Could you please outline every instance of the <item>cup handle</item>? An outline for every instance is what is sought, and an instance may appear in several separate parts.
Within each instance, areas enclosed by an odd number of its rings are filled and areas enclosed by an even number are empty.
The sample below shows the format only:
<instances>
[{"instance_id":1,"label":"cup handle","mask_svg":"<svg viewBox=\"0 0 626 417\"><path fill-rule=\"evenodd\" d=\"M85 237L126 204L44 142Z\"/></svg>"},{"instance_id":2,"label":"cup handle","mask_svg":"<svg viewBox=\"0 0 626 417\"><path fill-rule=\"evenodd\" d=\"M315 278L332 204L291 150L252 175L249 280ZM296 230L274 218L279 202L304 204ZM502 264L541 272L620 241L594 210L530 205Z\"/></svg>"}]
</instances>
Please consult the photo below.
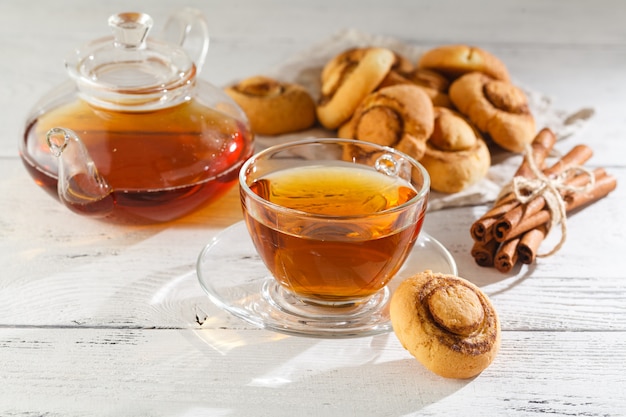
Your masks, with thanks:
<instances>
[{"instance_id":1,"label":"cup handle","mask_svg":"<svg viewBox=\"0 0 626 417\"><path fill-rule=\"evenodd\" d=\"M209 34L207 21L201 11L193 8L184 8L170 15L165 25L163 32L163 39L183 47L194 62L198 73L200 73L205 61L209 46Z\"/></svg>"}]
</instances>

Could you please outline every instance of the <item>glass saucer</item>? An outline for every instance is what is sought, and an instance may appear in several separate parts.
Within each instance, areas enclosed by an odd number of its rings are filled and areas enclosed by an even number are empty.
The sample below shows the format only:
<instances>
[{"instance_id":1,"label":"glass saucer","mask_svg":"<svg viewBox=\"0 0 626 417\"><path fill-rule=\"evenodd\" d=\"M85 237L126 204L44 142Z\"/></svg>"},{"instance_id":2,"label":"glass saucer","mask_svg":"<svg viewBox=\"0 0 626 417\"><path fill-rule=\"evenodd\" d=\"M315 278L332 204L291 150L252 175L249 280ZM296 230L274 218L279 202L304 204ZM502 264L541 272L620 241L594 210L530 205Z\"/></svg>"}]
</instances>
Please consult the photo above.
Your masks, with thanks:
<instances>
[{"instance_id":1,"label":"glass saucer","mask_svg":"<svg viewBox=\"0 0 626 417\"><path fill-rule=\"evenodd\" d=\"M256 326L288 334L313 337L340 338L368 336L392 331L388 308L390 295L401 281L411 275L429 269L435 272L457 275L456 263L445 247L435 239L423 231L404 265L384 290L380 291L362 304L343 307L327 307L305 304L285 290L274 280L256 251L247 230L245 223L241 221L223 230L201 251L197 263L197 273L200 284L214 303L221 308Z\"/></svg>"}]
</instances>

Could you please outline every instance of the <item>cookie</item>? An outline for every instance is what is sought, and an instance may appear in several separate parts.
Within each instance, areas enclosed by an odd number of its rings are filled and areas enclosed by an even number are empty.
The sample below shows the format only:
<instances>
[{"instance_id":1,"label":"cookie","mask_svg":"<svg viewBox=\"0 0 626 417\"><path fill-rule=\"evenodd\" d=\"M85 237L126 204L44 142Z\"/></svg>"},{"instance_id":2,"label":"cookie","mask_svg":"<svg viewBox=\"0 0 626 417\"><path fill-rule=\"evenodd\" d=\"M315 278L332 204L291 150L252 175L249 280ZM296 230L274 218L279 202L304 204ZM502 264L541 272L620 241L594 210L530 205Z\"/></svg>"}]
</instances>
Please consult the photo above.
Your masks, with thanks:
<instances>
[{"instance_id":1,"label":"cookie","mask_svg":"<svg viewBox=\"0 0 626 417\"><path fill-rule=\"evenodd\" d=\"M476 183L485 177L491 164L491 156L488 148L480 133L460 114L455 111L441 107L435 107L435 118L433 134L426 143L425 153L419 160L429 173L431 180L431 189L445 193L454 193L459 192Z\"/></svg>"},{"instance_id":2,"label":"cookie","mask_svg":"<svg viewBox=\"0 0 626 417\"><path fill-rule=\"evenodd\" d=\"M369 94L375 90L396 62L396 55L390 50L383 48L366 47L348 50L331 59L324 67L321 74L321 96L317 106L317 118L323 126L329 129L336 129L351 117L362 100Z\"/></svg>"},{"instance_id":3,"label":"cookie","mask_svg":"<svg viewBox=\"0 0 626 417\"><path fill-rule=\"evenodd\" d=\"M304 130L311 127L316 122L316 106L314 100L305 88L296 84L283 82L264 76L255 76L243 80L225 89L226 93L242 108L249 120L253 132L262 135L279 135Z\"/></svg>"},{"instance_id":4,"label":"cookie","mask_svg":"<svg viewBox=\"0 0 626 417\"><path fill-rule=\"evenodd\" d=\"M500 345L501 337L500 323L496 311L488 298L477 286L462 278L452 275L424 271L404 280L393 293L390 305L390 314L393 330L403 347L428 369L441 376L449 378L470 378L479 374L490 365L496 356Z\"/></svg>"},{"instance_id":5,"label":"cookie","mask_svg":"<svg viewBox=\"0 0 626 417\"><path fill-rule=\"evenodd\" d=\"M432 101L420 87L408 85L396 85L383 88L367 96L358 107L349 121L340 127L338 131L339 137L344 138L363 140L385 146L390 146L419 160L424 153L426 140L432 134L434 126L434 117Z\"/></svg>"},{"instance_id":6,"label":"cookie","mask_svg":"<svg viewBox=\"0 0 626 417\"><path fill-rule=\"evenodd\" d=\"M493 78L506 81L510 80L508 69L501 60L494 55L487 51L478 47L460 44L454 45L445 45L434 48L425 52L419 59L417 63L417 68L433 70L444 74L450 78L455 79L464 74L471 72L480 72L488 75Z\"/></svg>"},{"instance_id":7,"label":"cookie","mask_svg":"<svg viewBox=\"0 0 626 417\"><path fill-rule=\"evenodd\" d=\"M450 99L459 111L470 119L473 124L482 132L490 137L497 144L507 150L514 152L523 152L527 144L531 143L536 134L535 120L529 108L527 97L521 89L508 82L494 79L484 74L476 72L467 74L454 81L449 90Z\"/></svg>"}]
</instances>

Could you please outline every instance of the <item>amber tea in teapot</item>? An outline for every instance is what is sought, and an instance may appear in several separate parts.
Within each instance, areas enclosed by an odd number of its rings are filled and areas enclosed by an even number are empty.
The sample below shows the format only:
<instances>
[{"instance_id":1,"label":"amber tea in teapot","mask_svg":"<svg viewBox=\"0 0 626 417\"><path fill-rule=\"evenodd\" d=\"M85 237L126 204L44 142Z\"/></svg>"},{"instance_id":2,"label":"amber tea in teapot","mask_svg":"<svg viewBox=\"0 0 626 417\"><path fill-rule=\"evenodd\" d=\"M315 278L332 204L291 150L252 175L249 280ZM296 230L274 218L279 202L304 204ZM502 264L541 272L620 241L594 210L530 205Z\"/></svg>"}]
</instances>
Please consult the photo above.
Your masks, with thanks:
<instances>
[{"instance_id":1,"label":"amber tea in teapot","mask_svg":"<svg viewBox=\"0 0 626 417\"><path fill-rule=\"evenodd\" d=\"M30 151L30 155L39 155L40 159L36 161L25 159L26 165L37 182L53 193L57 194L57 177L49 171L42 170L39 166L54 167L56 162L46 143L46 131L58 125L72 125L86 147L101 175L105 177L113 192L107 199L119 209L135 216L158 221L168 220L188 213L208 200L218 196L231 187L237 178L238 170L251 151L249 130L245 126L219 112L193 101L175 107L143 113L129 113L99 110L79 100L56 109L36 120L28 127L24 140ZM97 211L102 208L87 204L73 204L72 209L88 214L91 209ZM197 140L208 135L211 140ZM196 123L188 122L191 116Z\"/></svg>"},{"instance_id":2,"label":"amber tea in teapot","mask_svg":"<svg viewBox=\"0 0 626 417\"><path fill-rule=\"evenodd\" d=\"M20 149L22 160L35 181L49 192L57 194L62 202L77 213L119 217L130 217L153 221L168 221L187 214L221 195L235 184L240 166L253 153L253 136L243 112L221 90L195 78L204 58L206 47L202 48L195 64L183 51L167 43L143 40L152 22L147 15L131 13L111 16L110 22L115 34L115 38L96 41L79 51L67 66L74 83L68 83L45 98L28 119ZM198 24L198 13L186 10L176 18ZM201 37L209 38L201 18Z\"/></svg>"}]
</instances>

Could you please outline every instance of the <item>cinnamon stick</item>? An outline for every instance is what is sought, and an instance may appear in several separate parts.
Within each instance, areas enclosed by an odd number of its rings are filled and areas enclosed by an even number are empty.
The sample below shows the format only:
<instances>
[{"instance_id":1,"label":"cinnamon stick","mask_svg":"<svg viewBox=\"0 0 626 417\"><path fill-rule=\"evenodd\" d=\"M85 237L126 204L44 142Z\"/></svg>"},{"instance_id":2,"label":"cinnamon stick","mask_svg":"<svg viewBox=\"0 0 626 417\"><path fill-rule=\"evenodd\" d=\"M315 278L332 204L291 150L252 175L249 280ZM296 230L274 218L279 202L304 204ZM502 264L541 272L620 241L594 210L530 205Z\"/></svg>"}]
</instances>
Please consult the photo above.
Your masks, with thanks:
<instances>
[{"instance_id":1,"label":"cinnamon stick","mask_svg":"<svg viewBox=\"0 0 626 417\"><path fill-rule=\"evenodd\" d=\"M516 200L515 196L511 194L511 196L506 198L504 202L494 207L484 214L471 225L470 230L470 234L475 241L485 243L493 238L493 230L497 222L501 216L519 205L519 201Z\"/></svg>"},{"instance_id":2,"label":"cinnamon stick","mask_svg":"<svg viewBox=\"0 0 626 417\"><path fill-rule=\"evenodd\" d=\"M563 197L566 205L566 211L569 212L586 205L597 201L606 196L616 188L617 182L615 177L608 175L604 175L603 177L597 178L595 184L589 191L585 192L572 193L568 194Z\"/></svg>"},{"instance_id":3,"label":"cinnamon stick","mask_svg":"<svg viewBox=\"0 0 626 417\"><path fill-rule=\"evenodd\" d=\"M475 261L478 265L487 267L494 266L494 261L496 253L500 245L501 244L494 239L492 239L486 242L475 242L471 250L471 254Z\"/></svg>"},{"instance_id":4,"label":"cinnamon stick","mask_svg":"<svg viewBox=\"0 0 626 417\"><path fill-rule=\"evenodd\" d=\"M535 261L538 249L540 245L543 241L547 233L547 226L544 224L523 234L517 248L519 261L524 264L531 264Z\"/></svg>"},{"instance_id":5,"label":"cinnamon stick","mask_svg":"<svg viewBox=\"0 0 626 417\"><path fill-rule=\"evenodd\" d=\"M531 143L531 152L530 157L532 157L536 166L543 170L543 168L547 157L552 150L554 145L556 142L556 137L550 129L546 128L540 130ZM529 178L534 177L527 154L523 159L514 176L520 176ZM500 203L504 203L510 201L512 199L516 201L514 197L510 192L499 199L493 207L497 207Z\"/></svg>"},{"instance_id":6,"label":"cinnamon stick","mask_svg":"<svg viewBox=\"0 0 626 417\"><path fill-rule=\"evenodd\" d=\"M514 228L524 219L530 217L543 209L545 205L545 200L543 197L539 196L525 204L521 204L504 214L496 223L493 227L493 234L495 238L501 241L507 236L509 231Z\"/></svg>"},{"instance_id":7,"label":"cinnamon stick","mask_svg":"<svg viewBox=\"0 0 626 417\"><path fill-rule=\"evenodd\" d=\"M472 237L476 243L484 243L488 241L493 239L493 228L498 221L498 217L492 217L482 218L482 217L471 225L470 229L470 233Z\"/></svg>"},{"instance_id":8,"label":"cinnamon stick","mask_svg":"<svg viewBox=\"0 0 626 417\"><path fill-rule=\"evenodd\" d=\"M494 263L495 268L499 271L505 273L510 271L514 267L517 262L518 255L517 248L520 241L520 237L516 237L501 244L496 253Z\"/></svg>"},{"instance_id":9,"label":"cinnamon stick","mask_svg":"<svg viewBox=\"0 0 626 417\"><path fill-rule=\"evenodd\" d=\"M502 215L493 227L492 235L501 241L507 237L510 230L515 228L517 224L525 218L530 217L544 208L545 204L545 200L543 196L538 196L525 204L521 204L511 209ZM582 174L570 178L565 181L566 185L574 187L581 187L586 185L589 181L588 175ZM594 177L598 179L607 174L604 169L600 168L593 171ZM564 164L557 163L557 168L552 171L556 174L560 174L559 170L567 167L567 162ZM587 157L587 152L583 149L579 149L578 156L574 155L574 160L579 157Z\"/></svg>"},{"instance_id":10,"label":"cinnamon stick","mask_svg":"<svg viewBox=\"0 0 626 417\"><path fill-rule=\"evenodd\" d=\"M496 238L484 243L475 242L472 249L472 255L479 266L494 266L499 272L508 273L518 261L525 264L530 264L535 261L538 249L547 234L547 224L550 219L550 214L548 210L544 209L525 219L517 225L517 227L511 230L506 239L500 242ZM606 174L603 168L594 170L596 180L593 188L587 192L581 193L571 193L565 196L566 209L567 213L583 206L594 202L606 196L616 188L617 182L616 178ZM583 182L582 177L576 180Z\"/></svg>"},{"instance_id":11,"label":"cinnamon stick","mask_svg":"<svg viewBox=\"0 0 626 417\"><path fill-rule=\"evenodd\" d=\"M572 193L563 196L565 204L566 213L580 207L594 202L604 197L616 188L617 182L615 177L605 174L604 175L597 179L594 185L589 191ZM543 209L529 216L525 217L516 224L506 230L502 229L494 229L494 238L502 243L550 221L551 215L548 209L544 207ZM598 172L602 175L603 170Z\"/></svg>"},{"instance_id":12,"label":"cinnamon stick","mask_svg":"<svg viewBox=\"0 0 626 417\"><path fill-rule=\"evenodd\" d=\"M580 174L570 178L566 182L567 186L578 187L585 187L590 181L590 177L586 174ZM597 181L606 176L608 174L604 168L597 168L592 171L593 176L595 181Z\"/></svg>"},{"instance_id":13,"label":"cinnamon stick","mask_svg":"<svg viewBox=\"0 0 626 417\"><path fill-rule=\"evenodd\" d=\"M529 265L535 261L539 247L547 235L552 214L543 196L539 196L524 204L520 203L512 191L497 199L492 208L472 224L470 232L475 242L470 252L479 266L494 266L499 272L508 272L519 262ZM544 129L537 134L531 145L532 151L522 162L514 176L533 177L528 157L532 157L535 164L545 176L550 177L560 175L570 168L581 165L593 156L592 149L585 145L577 145L548 168L545 168L545 161L556 141L554 134L548 129ZM603 168L593 170L594 182L588 191L572 191L562 188L560 192L564 202L566 214L603 198L615 189L617 184L616 178L609 176ZM585 187L591 182L587 172L575 172L565 179L565 184L572 187Z\"/></svg>"},{"instance_id":14,"label":"cinnamon stick","mask_svg":"<svg viewBox=\"0 0 626 417\"><path fill-rule=\"evenodd\" d=\"M497 217L507 212L518 205L519 205L519 201L518 201L513 193L509 193L509 194L500 200L498 200L498 204L492 208L482 216L484 218Z\"/></svg>"},{"instance_id":15,"label":"cinnamon stick","mask_svg":"<svg viewBox=\"0 0 626 417\"><path fill-rule=\"evenodd\" d=\"M617 183L615 178L607 175L606 171L602 167L593 171L595 179L597 185L591 190L592 196L583 197L581 193L573 193L564 197L566 203L567 211L569 212L585 204L599 199L607 195L616 188ZM518 258L521 263L530 264L534 262L539 247L547 233L547 228L545 224L528 231L522 235L518 248ZM585 175L580 175L569 182L572 186L583 186L590 179ZM575 197L578 201L574 202Z\"/></svg>"},{"instance_id":16,"label":"cinnamon stick","mask_svg":"<svg viewBox=\"0 0 626 417\"><path fill-rule=\"evenodd\" d=\"M543 170L545 160L551 151L556 141L556 136L549 128L544 128L538 132L531 144L532 154L536 166ZM532 177L532 172L528 160L525 157L524 159L514 176Z\"/></svg>"},{"instance_id":17,"label":"cinnamon stick","mask_svg":"<svg viewBox=\"0 0 626 417\"><path fill-rule=\"evenodd\" d=\"M493 218L500 216L519 206L519 203L511 192L497 200L491 210L490 210L473 223L470 229L470 234L475 241L484 243L490 240L492 236L493 225L495 221ZM543 167L545 160L551 151L556 141L556 137L552 131L548 128L544 128L538 132L531 144L532 153L536 166ZM524 158L514 176L521 176L530 177L532 173L528 159Z\"/></svg>"},{"instance_id":18,"label":"cinnamon stick","mask_svg":"<svg viewBox=\"0 0 626 417\"><path fill-rule=\"evenodd\" d=\"M543 209L531 215L526 217L513 227L504 231L499 234L494 233L495 239L501 242L509 240L521 235L523 233L540 226L546 224L550 221L551 217L549 210Z\"/></svg>"},{"instance_id":19,"label":"cinnamon stick","mask_svg":"<svg viewBox=\"0 0 626 417\"><path fill-rule=\"evenodd\" d=\"M549 177L553 175L557 175L569 168L576 165L582 165L592 157L593 151L587 145L577 145L566 154L558 160L555 164L548 168L543 170L543 174Z\"/></svg>"}]
</instances>

